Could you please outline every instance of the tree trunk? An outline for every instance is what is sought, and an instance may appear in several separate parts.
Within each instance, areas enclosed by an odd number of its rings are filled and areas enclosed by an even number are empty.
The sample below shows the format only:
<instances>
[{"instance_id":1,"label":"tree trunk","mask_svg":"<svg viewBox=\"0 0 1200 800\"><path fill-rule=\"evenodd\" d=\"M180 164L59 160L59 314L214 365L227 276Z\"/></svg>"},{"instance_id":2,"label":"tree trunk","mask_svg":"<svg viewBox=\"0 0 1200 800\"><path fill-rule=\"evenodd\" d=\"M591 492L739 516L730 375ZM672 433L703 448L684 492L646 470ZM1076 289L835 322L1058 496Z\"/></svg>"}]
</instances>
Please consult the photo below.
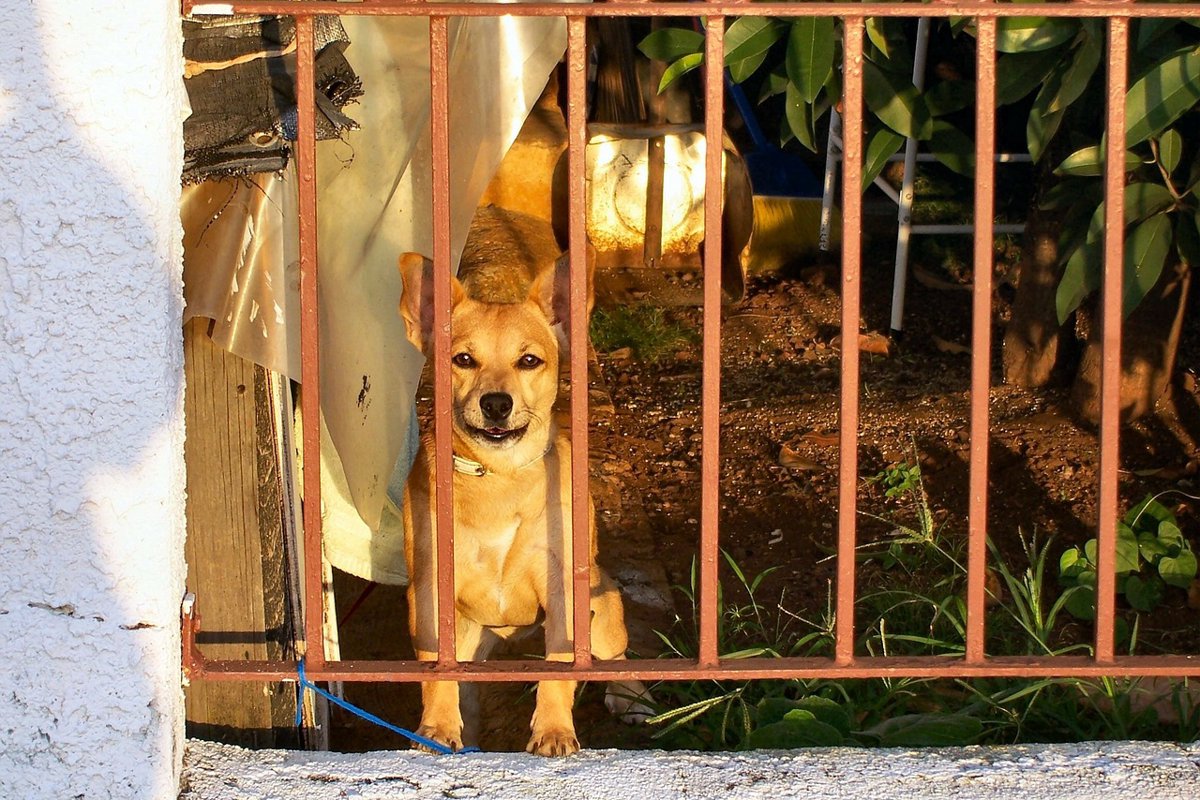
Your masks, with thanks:
<instances>
[{"instance_id":1,"label":"tree trunk","mask_svg":"<svg viewBox=\"0 0 1200 800\"><path fill-rule=\"evenodd\" d=\"M1120 405L1122 420L1133 420L1151 412L1166 388L1173 373L1186 307L1192 272L1186 264L1167 265L1159 282L1124 322L1121 353ZM1100 414L1100 393L1102 314L1097 314L1096 323L1092 326L1072 390L1072 404L1082 417L1098 423Z\"/></svg>"},{"instance_id":2,"label":"tree trunk","mask_svg":"<svg viewBox=\"0 0 1200 800\"><path fill-rule=\"evenodd\" d=\"M1058 249L1059 222L1056 215L1042 212L1034 202L1031 206L1022 253L1017 290L1013 305L1011 319L1005 331L1003 347L1003 372L1005 383L1026 387L1044 386L1051 381L1055 368L1062 362L1065 327L1058 324L1055 299L1057 287L1062 275Z\"/></svg>"}]
</instances>

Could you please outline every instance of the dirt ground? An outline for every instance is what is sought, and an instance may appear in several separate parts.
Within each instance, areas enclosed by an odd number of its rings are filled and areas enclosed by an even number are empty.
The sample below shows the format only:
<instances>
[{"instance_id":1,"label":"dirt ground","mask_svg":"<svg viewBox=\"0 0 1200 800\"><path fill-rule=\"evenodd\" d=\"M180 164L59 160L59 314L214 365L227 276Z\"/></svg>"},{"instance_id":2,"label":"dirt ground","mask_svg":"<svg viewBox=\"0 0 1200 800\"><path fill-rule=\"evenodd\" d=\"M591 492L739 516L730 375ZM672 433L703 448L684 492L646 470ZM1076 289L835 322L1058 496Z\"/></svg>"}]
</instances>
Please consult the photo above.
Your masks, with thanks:
<instances>
[{"instance_id":1,"label":"dirt ground","mask_svg":"<svg viewBox=\"0 0 1200 800\"><path fill-rule=\"evenodd\" d=\"M791 274L752 278L745 299L724 309L722 327L720 544L749 577L774 567L756 593L758 599L808 619L820 618L833 583L837 512L840 300L837 262L815 257ZM686 586L700 536L700 310L693 304L700 283L693 273L648 276L632 272L598 276L598 308L641 302L663 305L667 319L695 333L656 363L640 360L627 351L600 352L591 398L592 488L598 511L602 561L624 586L633 650L637 656L652 657L662 649L655 631L670 631L675 617L691 615L686 595L671 587ZM970 276L954 276L923 260L919 247L912 261L904 334L887 355L863 352L859 440L859 542L884 539L899 511L869 479L892 465L918 460L934 518L948 539L965 536L968 492ZM1031 392L1001 384L1000 349L1011 296L999 266L994 303L988 532L1012 568L1024 569L1019 535L1055 536L1054 555L1093 536L1097 517L1098 441L1096 431L1071 416L1064 386ZM1170 392L1154 416L1122 428L1120 490L1122 512L1147 495L1169 489L1200 495L1200 327L1195 296ZM342 628L343 657L407 657L402 591L380 586ZM1200 625L1183 592L1171 591L1161 609L1141 619L1139 652L1200 653ZM529 686L507 686L485 693L484 749L521 750L527 738L533 695ZM578 732L585 747L653 747L647 729L622 727L603 711L601 686L587 686L577 705ZM883 235L865 249L863 303L864 332L886 332L891 290L891 241ZM415 686L348 685L348 697L400 725L416 726L419 703ZM405 747L403 740L339 713L334 715L334 748L349 750ZM1166 500L1193 546L1200 545L1200 502L1177 493ZM343 610L362 592L362 582L340 575L337 591ZM880 589L888 574L861 568L858 593ZM1090 626L1072 621L1063 635L1090 639ZM734 579L723 563L720 577L728 588ZM1006 643L992 639L989 652L1000 652Z\"/></svg>"}]
</instances>

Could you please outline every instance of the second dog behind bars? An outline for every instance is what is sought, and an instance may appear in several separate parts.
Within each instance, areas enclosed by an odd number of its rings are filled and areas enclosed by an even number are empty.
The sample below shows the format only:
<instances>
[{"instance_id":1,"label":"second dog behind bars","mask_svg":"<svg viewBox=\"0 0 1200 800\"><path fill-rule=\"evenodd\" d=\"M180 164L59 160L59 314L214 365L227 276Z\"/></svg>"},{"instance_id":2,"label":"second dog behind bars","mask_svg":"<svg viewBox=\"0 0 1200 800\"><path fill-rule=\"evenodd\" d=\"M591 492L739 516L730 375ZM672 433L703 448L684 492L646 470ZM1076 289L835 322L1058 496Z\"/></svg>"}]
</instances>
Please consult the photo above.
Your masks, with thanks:
<instances>
[{"instance_id":1,"label":"second dog behind bars","mask_svg":"<svg viewBox=\"0 0 1200 800\"><path fill-rule=\"evenodd\" d=\"M456 654L459 661L484 660L500 640L544 628L546 659L569 662L573 655L571 445L566 429L558 427L553 412L559 381L559 363L567 315L568 261L565 256L540 274L528 264L493 265L452 280L451 346L454 552ZM434 440L425 434L407 483L404 507L410 630L418 659L436 660L438 620ZM455 749L474 742L477 706L471 689L451 681L423 682L420 734ZM542 755L567 755L580 749L572 715L575 680L539 682L527 751ZM627 640L621 596L615 584L596 563L594 512L589 506L591 646L596 659L624 659ZM401 309L410 342L432 355L432 265L428 259L410 252L399 259L404 288ZM646 695L640 681L610 682L605 701L611 711L631 721L650 713L638 699Z\"/></svg>"}]
</instances>

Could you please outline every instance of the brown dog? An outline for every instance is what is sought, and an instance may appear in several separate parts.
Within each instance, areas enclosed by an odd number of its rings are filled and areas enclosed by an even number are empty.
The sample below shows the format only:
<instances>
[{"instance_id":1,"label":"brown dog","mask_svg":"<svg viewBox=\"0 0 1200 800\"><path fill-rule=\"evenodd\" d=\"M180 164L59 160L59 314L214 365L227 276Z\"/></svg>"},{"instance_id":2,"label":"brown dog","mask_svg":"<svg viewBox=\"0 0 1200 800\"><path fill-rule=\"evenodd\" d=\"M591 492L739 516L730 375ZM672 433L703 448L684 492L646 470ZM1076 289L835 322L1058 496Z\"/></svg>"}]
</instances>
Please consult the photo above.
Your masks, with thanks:
<instances>
[{"instance_id":1,"label":"brown dog","mask_svg":"<svg viewBox=\"0 0 1200 800\"><path fill-rule=\"evenodd\" d=\"M558 389L560 341L552 325L566 319L567 258L529 282L520 269L499 280L485 269L452 282L452 443L455 462L453 493L457 659L482 661L499 641L544 625L546 659L569 662L573 649L570 439L554 420L553 408ZM406 487L404 508L410 626L417 658L436 661L438 608L436 592L437 559L434 526L434 450L432 436L424 436ZM540 682L527 750L540 755L565 755L579 750L572 714L575 680ZM597 563L594 518L590 526L592 652L599 659L623 659L627 641L620 593ZM431 351L432 264L411 252L399 259L404 288L401 310L411 342L429 355ZM420 734L457 749L464 745L464 725L459 684L449 681L423 682ZM650 712L636 700L646 694L639 681L610 683L605 704L630 721ZM474 738L472 713L467 714L467 742ZM527 283L523 294L510 291L514 281ZM464 684L464 705L471 704Z\"/></svg>"}]
</instances>

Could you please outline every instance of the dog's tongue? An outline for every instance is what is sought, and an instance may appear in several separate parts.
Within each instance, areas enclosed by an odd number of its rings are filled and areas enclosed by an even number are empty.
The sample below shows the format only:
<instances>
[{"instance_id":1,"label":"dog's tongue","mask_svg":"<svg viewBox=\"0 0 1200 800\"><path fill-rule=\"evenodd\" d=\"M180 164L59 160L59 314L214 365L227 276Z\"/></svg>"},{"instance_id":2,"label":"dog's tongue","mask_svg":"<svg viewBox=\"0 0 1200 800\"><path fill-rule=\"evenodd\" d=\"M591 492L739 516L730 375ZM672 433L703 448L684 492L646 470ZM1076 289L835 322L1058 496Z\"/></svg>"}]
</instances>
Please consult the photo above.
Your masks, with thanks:
<instances>
[{"instance_id":1,"label":"dog's tongue","mask_svg":"<svg viewBox=\"0 0 1200 800\"><path fill-rule=\"evenodd\" d=\"M485 429L486 432L491 435L496 436L504 435L508 432L507 429L493 427Z\"/></svg>"}]
</instances>

